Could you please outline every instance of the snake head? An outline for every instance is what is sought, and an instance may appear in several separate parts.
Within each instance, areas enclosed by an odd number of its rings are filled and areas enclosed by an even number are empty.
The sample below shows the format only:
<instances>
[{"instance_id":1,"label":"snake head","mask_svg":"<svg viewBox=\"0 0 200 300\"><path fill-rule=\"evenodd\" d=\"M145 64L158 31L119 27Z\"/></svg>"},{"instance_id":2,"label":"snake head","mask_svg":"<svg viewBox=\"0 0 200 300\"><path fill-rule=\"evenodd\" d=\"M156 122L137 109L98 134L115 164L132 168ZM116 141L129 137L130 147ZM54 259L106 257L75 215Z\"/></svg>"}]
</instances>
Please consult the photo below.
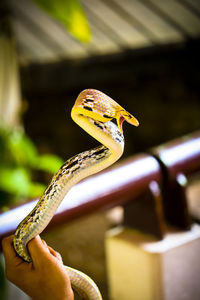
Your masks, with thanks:
<instances>
[{"instance_id":1,"label":"snake head","mask_svg":"<svg viewBox=\"0 0 200 300\"><path fill-rule=\"evenodd\" d=\"M86 89L80 93L72 109L71 115L73 120L75 121L77 115L83 115L84 117L88 117L101 122L106 122L110 121L114 118L116 119L120 132L123 133L122 125L124 121L126 121L131 124L135 126L140 125L136 118L129 113L127 111L111 98L103 93L97 90L91 89Z\"/></svg>"},{"instance_id":2,"label":"snake head","mask_svg":"<svg viewBox=\"0 0 200 300\"><path fill-rule=\"evenodd\" d=\"M132 115L122 108L122 109L119 110L116 114L116 116L117 124L121 133L123 133L122 125L124 121L126 121L132 125L137 126L139 126L139 123L137 119Z\"/></svg>"}]
</instances>

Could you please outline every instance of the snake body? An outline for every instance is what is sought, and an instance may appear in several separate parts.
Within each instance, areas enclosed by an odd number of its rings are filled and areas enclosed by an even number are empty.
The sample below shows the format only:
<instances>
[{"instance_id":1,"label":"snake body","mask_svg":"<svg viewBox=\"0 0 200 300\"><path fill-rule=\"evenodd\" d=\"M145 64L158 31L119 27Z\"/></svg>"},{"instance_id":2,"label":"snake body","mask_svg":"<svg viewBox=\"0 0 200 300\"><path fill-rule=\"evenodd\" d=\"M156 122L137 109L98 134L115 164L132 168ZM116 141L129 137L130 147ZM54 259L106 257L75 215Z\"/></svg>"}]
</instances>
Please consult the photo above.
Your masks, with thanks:
<instances>
[{"instance_id":1,"label":"snake body","mask_svg":"<svg viewBox=\"0 0 200 300\"><path fill-rule=\"evenodd\" d=\"M124 146L124 139L122 127L124 119L133 125L138 126L138 121L115 101L103 93L93 89L87 89L80 93L72 109L71 114L72 119L87 132L102 144L95 148L81 153L67 160L66 162L53 177L49 185L34 208L22 221L18 226L15 232L13 241L14 247L19 256L23 258L26 262L31 262L31 258L25 245L37 235L40 234L51 220L59 205L70 188L82 179L92 174L96 173L109 166L119 159L123 152ZM82 272L66 266L71 282L72 286L81 294L84 299L94 300L98 300L102 299L101 295L94 281ZM117 121L117 125L111 121L114 117Z\"/></svg>"}]
</instances>

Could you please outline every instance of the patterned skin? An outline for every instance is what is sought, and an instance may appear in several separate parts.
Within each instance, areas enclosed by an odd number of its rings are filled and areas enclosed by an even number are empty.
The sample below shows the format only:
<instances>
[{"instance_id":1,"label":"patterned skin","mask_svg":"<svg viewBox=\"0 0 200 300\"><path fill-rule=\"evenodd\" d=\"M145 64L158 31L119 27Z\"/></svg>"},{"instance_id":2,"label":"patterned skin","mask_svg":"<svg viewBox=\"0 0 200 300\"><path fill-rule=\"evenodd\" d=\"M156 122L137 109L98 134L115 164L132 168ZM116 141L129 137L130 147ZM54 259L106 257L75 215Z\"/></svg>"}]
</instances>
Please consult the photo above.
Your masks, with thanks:
<instances>
[{"instance_id":1,"label":"patterned skin","mask_svg":"<svg viewBox=\"0 0 200 300\"><path fill-rule=\"evenodd\" d=\"M26 262L31 262L31 258L26 247L27 243L34 237L42 232L51 220L61 202L70 188L82 179L87 177L104 169L112 164L122 156L124 147L124 139L123 135L122 124L125 120L131 124L137 126L139 125L138 121L115 101L103 93L99 91L91 89L87 89L80 93L72 109L71 114L73 120L87 132L102 144L98 147L79 154L67 160L66 162L53 177L49 185L34 208L22 221L18 226L14 235L13 243L16 251ZM72 268L66 267L68 273L73 287L79 292L84 299L94 300L98 300L102 299L101 295L95 283L88 276L81 272ZM114 117L117 121L118 126L111 121Z\"/></svg>"}]
</instances>

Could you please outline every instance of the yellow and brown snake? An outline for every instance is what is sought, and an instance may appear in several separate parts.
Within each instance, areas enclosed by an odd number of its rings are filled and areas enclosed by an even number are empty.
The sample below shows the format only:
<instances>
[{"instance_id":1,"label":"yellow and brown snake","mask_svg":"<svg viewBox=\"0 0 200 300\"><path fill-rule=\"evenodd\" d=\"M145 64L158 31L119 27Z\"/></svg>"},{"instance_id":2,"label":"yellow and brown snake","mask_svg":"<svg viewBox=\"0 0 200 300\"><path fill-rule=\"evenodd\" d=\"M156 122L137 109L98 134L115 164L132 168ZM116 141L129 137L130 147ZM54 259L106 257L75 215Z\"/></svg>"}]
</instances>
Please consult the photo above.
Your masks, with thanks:
<instances>
[{"instance_id":1,"label":"yellow and brown snake","mask_svg":"<svg viewBox=\"0 0 200 300\"><path fill-rule=\"evenodd\" d=\"M80 93L71 111L71 116L74 121L88 133L102 144L98 147L81 153L67 160L66 162L53 177L50 183L34 208L22 221L18 226L14 235L13 244L18 255L28 262L31 262L31 258L27 250L26 245L30 240L43 231L50 221L64 197L71 187L82 179L87 177L104 169L112 164L120 158L123 153L124 147L124 138L122 128L122 124L124 120L135 126L139 125L138 121L129 113L116 102L108 96L98 90L90 89L86 89ZM66 266L71 282L73 288L78 291L84 299L93 300L98 300L102 299L100 292L94 281L82 272ZM117 125L110 120L116 119Z\"/></svg>"}]
</instances>

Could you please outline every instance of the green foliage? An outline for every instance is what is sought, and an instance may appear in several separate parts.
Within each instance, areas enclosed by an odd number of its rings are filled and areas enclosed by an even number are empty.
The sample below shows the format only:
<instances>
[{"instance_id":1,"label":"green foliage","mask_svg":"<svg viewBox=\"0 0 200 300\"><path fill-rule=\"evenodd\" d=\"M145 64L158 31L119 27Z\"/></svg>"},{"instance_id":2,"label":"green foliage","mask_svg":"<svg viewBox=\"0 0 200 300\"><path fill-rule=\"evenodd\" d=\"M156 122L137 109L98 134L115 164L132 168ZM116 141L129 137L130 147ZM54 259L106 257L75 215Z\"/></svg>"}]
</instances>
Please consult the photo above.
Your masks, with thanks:
<instances>
[{"instance_id":1,"label":"green foliage","mask_svg":"<svg viewBox=\"0 0 200 300\"><path fill-rule=\"evenodd\" d=\"M44 171L54 173L59 169L63 162L60 158L54 155L47 154L45 155L39 155L36 148L28 136L23 133L22 131L5 127L0 127L0 207L3 207L9 204L26 198L30 198L39 197L43 191L45 187L45 185L41 183L33 181L33 171L36 170Z\"/></svg>"},{"instance_id":2,"label":"green foliage","mask_svg":"<svg viewBox=\"0 0 200 300\"><path fill-rule=\"evenodd\" d=\"M63 24L66 28L74 37L83 42L86 42L90 40L90 31L87 20L85 16L84 12L78 0L35 0L33 1L37 4L54 18Z\"/></svg>"}]
</instances>

